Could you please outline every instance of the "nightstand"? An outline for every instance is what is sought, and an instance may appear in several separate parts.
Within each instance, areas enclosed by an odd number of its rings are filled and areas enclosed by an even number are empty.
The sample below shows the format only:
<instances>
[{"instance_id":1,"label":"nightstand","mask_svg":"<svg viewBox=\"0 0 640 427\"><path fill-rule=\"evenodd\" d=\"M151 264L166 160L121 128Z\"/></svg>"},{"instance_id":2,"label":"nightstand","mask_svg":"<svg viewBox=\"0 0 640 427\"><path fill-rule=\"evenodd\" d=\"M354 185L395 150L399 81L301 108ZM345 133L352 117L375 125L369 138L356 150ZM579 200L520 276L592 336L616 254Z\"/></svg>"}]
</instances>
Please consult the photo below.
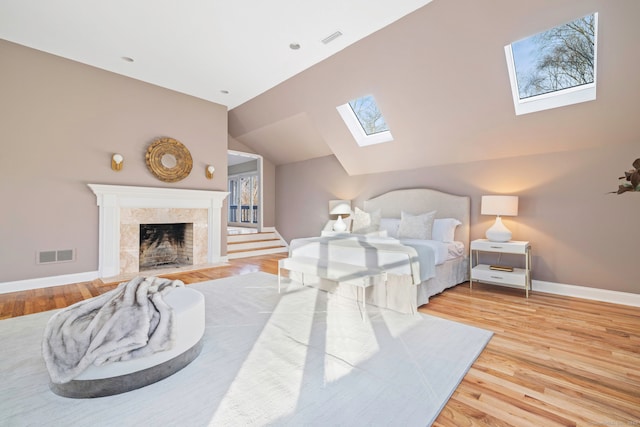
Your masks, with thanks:
<instances>
[{"instance_id":1,"label":"nightstand","mask_svg":"<svg viewBox=\"0 0 640 427\"><path fill-rule=\"evenodd\" d=\"M507 286L524 288L527 299L531 286L531 244L527 241L492 242L486 239L479 239L471 242L470 247L470 289L474 280L478 281ZM513 268L512 271L504 271L512 268L506 266L501 266L499 261L502 254L515 254L525 256L525 268ZM493 266L486 264L479 264L479 252L488 252L498 254L498 262ZM503 269L494 269L496 268L507 267ZM474 261L474 251L475 253L475 264Z\"/></svg>"}]
</instances>

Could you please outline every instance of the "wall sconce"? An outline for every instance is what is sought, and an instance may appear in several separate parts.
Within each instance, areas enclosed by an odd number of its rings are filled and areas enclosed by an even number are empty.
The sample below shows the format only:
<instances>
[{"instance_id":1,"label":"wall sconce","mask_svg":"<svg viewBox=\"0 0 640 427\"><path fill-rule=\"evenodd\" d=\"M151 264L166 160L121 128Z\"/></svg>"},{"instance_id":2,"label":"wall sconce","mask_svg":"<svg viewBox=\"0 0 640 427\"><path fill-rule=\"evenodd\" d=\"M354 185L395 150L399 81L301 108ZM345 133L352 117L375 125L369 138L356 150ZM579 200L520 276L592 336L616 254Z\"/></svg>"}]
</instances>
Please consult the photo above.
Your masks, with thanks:
<instances>
[{"instance_id":1,"label":"wall sconce","mask_svg":"<svg viewBox=\"0 0 640 427\"><path fill-rule=\"evenodd\" d=\"M123 157L121 154L115 153L117 154L113 154L111 161L111 166L112 170L116 171L120 171L122 169L123 161Z\"/></svg>"},{"instance_id":2,"label":"wall sconce","mask_svg":"<svg viewBox=\"0 0 640 427\"><path fill-rule=\"evenodd\" d=\"M517 216L518 212L518 196L489 195L491 196L482 196L481 201L481 215L496 215L496 222L486 232L486 236L488 240L496 242L506 242L510 241L512 235L511 231L507 229L502 222L501 216Z\"/></svg>"},{"instance_id":3,"label":"wall sconce","mask_svg":"<svg viewBox=\"0 0 640 427\"><path fill-rule=\"evenodd\" d=\"M212 179L215 169L215 167L211 165L208 165L205 169L206 178L208 179Z\"/></svg>"}]
</instances>

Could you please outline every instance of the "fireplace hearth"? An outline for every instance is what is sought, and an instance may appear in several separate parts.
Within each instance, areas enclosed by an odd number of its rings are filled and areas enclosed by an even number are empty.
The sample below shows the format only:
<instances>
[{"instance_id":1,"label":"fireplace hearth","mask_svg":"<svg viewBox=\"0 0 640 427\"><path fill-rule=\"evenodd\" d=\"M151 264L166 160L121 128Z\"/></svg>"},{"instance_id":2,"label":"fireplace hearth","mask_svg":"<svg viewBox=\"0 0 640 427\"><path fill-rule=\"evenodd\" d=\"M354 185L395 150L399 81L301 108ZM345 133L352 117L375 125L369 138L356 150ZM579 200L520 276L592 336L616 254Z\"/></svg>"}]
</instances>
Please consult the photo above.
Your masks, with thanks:
<instances>
[{"instance_id":1,"label":"fireplace hearth","mask_svg":"<svg viewBox=\"0 0 640 427\"><path fill-rule=\"evenodd\" d=\"M170 224L140 224L139 271L161 268L180 267L193 264L193 223L172 223Z\"/></svg>"}]
</instances>

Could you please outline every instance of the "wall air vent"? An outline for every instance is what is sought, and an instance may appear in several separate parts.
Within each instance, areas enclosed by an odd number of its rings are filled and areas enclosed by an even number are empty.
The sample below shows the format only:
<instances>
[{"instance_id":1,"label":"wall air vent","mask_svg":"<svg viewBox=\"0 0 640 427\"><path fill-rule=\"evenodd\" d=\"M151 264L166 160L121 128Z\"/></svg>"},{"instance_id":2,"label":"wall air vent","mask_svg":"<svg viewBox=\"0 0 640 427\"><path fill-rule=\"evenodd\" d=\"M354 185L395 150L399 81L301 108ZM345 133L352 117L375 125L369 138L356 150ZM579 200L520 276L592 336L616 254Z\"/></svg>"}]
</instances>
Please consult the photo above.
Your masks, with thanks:
<instances>
[{"instance_id":1,"label":"wall air vent","mask_svg":"<svg viewBox=\"0 0 640 427\"><path fill-rule=\"evenodd\" d=\"M337 31L332 34L323 39L322 38L322 43L326 45L333 41L339 37L343 35L340 31Z\"/></svg>"},{"instance_id":2,"label":"wall air vent","mask_svg":"<svg viewBox=\"0 0 640 427\"><path fill-rule=\"evenodd\" d=\"M55 263L70 262L75 260L75 251L72 249L67 249L65 250L39 251L38 250L36 260L37 264Z\"/></svg>"}]
</instances>

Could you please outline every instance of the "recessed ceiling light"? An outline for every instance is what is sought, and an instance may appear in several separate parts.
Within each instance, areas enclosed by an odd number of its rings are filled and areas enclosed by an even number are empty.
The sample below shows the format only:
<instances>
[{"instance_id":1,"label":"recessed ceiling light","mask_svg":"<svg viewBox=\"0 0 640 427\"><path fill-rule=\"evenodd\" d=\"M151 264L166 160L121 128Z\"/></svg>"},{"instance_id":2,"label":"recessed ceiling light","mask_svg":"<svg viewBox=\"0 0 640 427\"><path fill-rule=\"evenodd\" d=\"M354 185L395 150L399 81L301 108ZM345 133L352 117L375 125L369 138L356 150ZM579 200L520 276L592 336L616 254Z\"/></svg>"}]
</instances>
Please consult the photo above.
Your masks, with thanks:
<instances>
[{"instance_id":1,"label":"recessed ceiling light","mask_svg":"<svg viewBox=\"0 0 640 427\"><path fill-rule=\"evenodd\" d=\"M130 57L124 56L120 58L126 62L130 62L130 63L134 62L134 59Z\"/></svg>"},{"instance_id":2,"label":"recessed ceiling light","mask_svg":"<svg viewBox=\"0 0 640 427\"><path fill-rule=\"evenodd\" d=\"M296 43L292 43L289 45L290 49L295 50L297 50L301 48L300 44Z\"/></svg>"}]
</instances>

